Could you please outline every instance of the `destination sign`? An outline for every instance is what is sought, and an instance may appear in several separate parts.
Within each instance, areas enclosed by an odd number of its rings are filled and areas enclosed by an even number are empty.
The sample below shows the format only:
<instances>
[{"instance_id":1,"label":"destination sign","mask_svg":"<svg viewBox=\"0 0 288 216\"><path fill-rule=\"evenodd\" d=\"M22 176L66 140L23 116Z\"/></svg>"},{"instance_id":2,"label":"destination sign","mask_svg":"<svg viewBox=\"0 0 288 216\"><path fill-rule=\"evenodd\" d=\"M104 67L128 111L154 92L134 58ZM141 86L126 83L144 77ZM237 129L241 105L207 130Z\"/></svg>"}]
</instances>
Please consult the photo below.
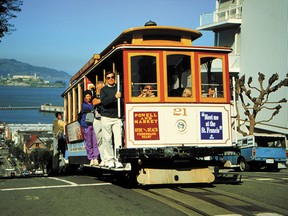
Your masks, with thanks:
<instances>
[{"instance_id":1,"label":"destination sign","mask_svg":"<svg viewBox=\"0 0 288 216\"><path fill-rule=\"evenodd\" d=\"M158 112L134 112L134 134L135 140L159 140L159 129L158 116Z\"/></svg>"}]
</instances>

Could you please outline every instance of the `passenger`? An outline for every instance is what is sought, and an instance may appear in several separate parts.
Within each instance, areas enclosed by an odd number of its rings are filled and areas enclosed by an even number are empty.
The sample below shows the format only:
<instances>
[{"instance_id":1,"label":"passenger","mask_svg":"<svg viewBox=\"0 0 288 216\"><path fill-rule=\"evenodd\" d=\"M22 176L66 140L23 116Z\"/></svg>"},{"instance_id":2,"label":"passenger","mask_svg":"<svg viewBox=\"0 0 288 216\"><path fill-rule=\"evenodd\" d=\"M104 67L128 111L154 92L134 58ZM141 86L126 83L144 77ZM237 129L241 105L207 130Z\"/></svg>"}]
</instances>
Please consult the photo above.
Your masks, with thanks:
<instances>
[{"instance_id":1,"label":"passenger","mask_svg":"<svg viewBox=\"0 0 288 216\"><path fill-rule=\"evenodd\" d=\"M93 166L98 166L99 164L98 160L99 154L99 150L98 148L96 136L92 124L87 124L85 121L86 115L93 110L94 107L92 103L92 93L89 89L84 92L84 100L82 106L82 110L83 114L80 123L81 127L82 125L84 135L84 139L86 144L87 157L90 161L90 165Z\"/></svg>"},{"instance_id":2,"label":"passenger","mask_svg":"<svg viewBox=\"0 0 288 216\"><path fill-rule=\"evenodd\" d=\"M214 97L215 90L212 89L212 87L209 87L208 92L208 97Z\"/></svg>"},{"instance_id":3,"label":"passenger","mask_svg":"<svg viewBox=\"0 0 288 216\"><path fill-rule=\"evenodd\" d=\"M142 90L139 96L137 97L155 97L155 93L154 95L153 90L154 90L152 86L153 85L147 84Z\"/></svg>"},{"instance_id":4,"label":"passenger","mask_svg":"<svg viewBox=\"0 0 288 216\"><path fill-rule=\"evenodd\" d=\"M95 131L98 147L100 154L100 158L104 158L104 154L106 154L101 150L103 149L102 142L102 129L101 118L101 114L102 106L100 98L100 90L104 87L104 83L103 81L99 81L96 83L96 87L95 98L93 98L92 103L94 106L95 110L95 114L93 123L94 133ZM105 160L101 160L99 166L105 166L104 161Z\"/></svg>"},{"instance_id":5,"label":"passenger","mask_svg":"<svg viewBox=\"0 0 288 216\"><path fill-rule=\"evenodd\" d=\"M53 132L54 136L56 139L58 144L56 148L59 154L62 154L63 157L65 157L65 153L67 149L66 139L64 135L64 131L65 123L62 118L62 113L60 112L58 112L54 114L56 118L53 122Z\"/></svg>"},{"instance_id":6,"label":"passenger","mask_svg":"<svg viewBox=\"0 0 288 216\"><path fill-rule=\"evenodd\" d=\"M112 137L114 137L114 144L115 148L122 145L122 140L121 138L122 130L121 120L118 116L118 101L117 103L118 98L121 98L121 92L117 90L115 79L115 74L111 71L106 73L106 85L101 89L100 96L101 103L103 108L101 112L102 133L103 137L103 142L102 146L103 146L102 150L104 154L103 159L103 164L109 168L115 168L113 167L119 168L123 167L122 163L118 162L116 159L116 155L114 154L113 143Z\"/></svg>"},{"instance_id":7,"label":"passenger","mask_svg":"<svg viewBox=\"0 0 288 216\"><path fill-rule=\"evenodd\" d=\"M92 94L92 98L95 98L96 96L96 90L94 85L90 85L89 87L89 91L90 90Z\"/></svg>"},{"instance_id":8,"label":"passenger","mask_svg":"<svg viewBox=\"0 0 288 216\"><path fill-rule=\"evenodd\" d=\"M182 97L192 97L192 88L191 87L187 87L183 90Z\"/></svg>"}]
</instances>

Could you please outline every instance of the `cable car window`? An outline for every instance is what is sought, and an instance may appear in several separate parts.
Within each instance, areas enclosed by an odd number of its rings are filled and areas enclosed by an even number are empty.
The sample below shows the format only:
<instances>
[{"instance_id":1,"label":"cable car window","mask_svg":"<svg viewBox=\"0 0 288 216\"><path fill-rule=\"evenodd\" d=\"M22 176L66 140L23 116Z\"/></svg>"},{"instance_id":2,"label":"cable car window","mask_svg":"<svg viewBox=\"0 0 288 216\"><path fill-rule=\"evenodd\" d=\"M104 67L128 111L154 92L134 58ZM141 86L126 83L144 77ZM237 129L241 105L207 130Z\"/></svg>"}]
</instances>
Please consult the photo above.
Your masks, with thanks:
<instances>
[{"instance_id":1,"label":"cable car window","mask_svg":"<svg viewBox=\"0 0 288 216\"><path fill-rule=\"evenodd\" d=\"M220 98L224 96L223 91L223 61L221 58L211 57L205 57L201 58L201 87L202 97Z\"/></svg>"},{"instance_id":2,"label":"cable car window","mask_svg":"<svg viewBox=\"0 0 288 216\"><path fill-rule=\"evenodd\" d=\"M191 67L191 57L186 55L179 54L176 54L172 55L168 55L167 58L167 63L166 68L167 66L168 87L168 97L180 97L184 96L184 92L186 97L192 97L192 88Z\"/></svg>"},{"instance_id":3,"label":"cable car window","mask_svg":"<svg viewBox=\"0 0 288 216\"><path fill-rule=\"evenodd\" d=\"M156 61L156 57L154 56L132 56L131 59L131 78L132 88L131 86L132 97L153 97L157 96L157 86Z\"/></svg>"}]
</instances>

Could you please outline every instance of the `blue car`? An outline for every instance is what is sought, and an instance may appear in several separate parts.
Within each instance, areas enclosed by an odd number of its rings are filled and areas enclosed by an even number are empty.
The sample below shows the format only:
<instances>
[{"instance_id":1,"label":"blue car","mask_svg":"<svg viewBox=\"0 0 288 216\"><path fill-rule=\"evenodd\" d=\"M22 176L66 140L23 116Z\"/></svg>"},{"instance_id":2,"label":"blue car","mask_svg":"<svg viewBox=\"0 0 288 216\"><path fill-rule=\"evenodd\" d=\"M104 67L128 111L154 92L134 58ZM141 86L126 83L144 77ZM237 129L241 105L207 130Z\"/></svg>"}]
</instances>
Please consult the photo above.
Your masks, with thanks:
<instances>
[{"instance_id":1,"label":"blue car","mask_svg":"<svg viewBox=\"0 0 288 216\"><path fill-rule=\"evenodd\" d=\"M27 170L26 170L22 172L22 176L27 177L28 177L30 176L30 172Z\"/></svg>"}]
</instances>

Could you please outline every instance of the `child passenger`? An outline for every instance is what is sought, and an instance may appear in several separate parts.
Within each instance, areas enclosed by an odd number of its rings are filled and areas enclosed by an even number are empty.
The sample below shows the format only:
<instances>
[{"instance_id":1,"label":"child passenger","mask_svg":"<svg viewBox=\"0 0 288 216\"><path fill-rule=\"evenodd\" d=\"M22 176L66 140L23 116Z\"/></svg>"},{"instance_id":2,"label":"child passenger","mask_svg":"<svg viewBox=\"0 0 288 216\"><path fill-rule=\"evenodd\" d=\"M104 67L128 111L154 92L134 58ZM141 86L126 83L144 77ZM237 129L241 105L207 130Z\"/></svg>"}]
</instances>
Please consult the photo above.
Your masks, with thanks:
<instances>
[{"instance_id":1,"label":"child passenger","mask_svg":"<svg viewBox=\"0 0 288 216\"><path fill-rule=\"evenodd\" d=\"M99 164L98 160L99 152L96 136L92 124L87 124L85 121L86 115L94 109L94 107L92 103L92 93L89 89L84 92L84 100L82 106L82 110L83 114L80 123L81 127L82 125L84 135L84 139L86 144L87 157L90 161L90 165L93 166L98 166Z\"/></svg>"}]
</instances>

